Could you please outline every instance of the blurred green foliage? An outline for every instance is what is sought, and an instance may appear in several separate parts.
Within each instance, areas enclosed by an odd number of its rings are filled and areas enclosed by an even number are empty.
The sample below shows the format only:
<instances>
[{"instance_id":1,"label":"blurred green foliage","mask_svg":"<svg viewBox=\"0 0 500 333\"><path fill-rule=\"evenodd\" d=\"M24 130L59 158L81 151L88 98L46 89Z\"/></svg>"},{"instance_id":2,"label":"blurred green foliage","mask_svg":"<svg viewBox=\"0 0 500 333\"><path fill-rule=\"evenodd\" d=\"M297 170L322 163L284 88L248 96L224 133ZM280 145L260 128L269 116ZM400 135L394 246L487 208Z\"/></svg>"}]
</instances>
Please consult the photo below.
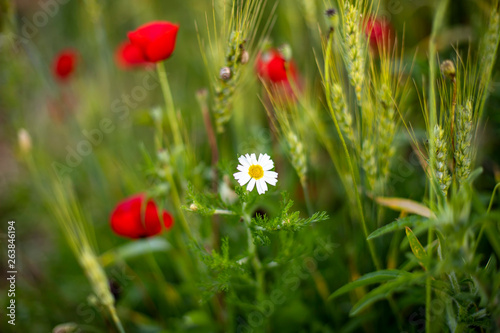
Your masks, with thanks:
<instances>
[{"instance_id":1,"label":"blurred green foliage","mask_svg":"<svg viewBox=\"0 0 500 333\"><path fill-rule=\"evenodd\" d=\"M127 103L126 99L147 75L156 76L153 70L120 71L114 60L115 49L126 37L127 32L150 20L167 20L181 24L175 51L166 66L175 103L189 129L199 168L199 184L210 180L204 167L210 164L210 153L202 117L195 95L199 89L210 87L213 78L208 77L198 41L198 28L201 36L206 36L206 16L211 17L213 0L156 1L8 1L0 1L0 172L1 272L5 274L5 222L15 219L18 275L16 298L17 316L15 332L48 332L61 323L76 322L84 332L105 332L113 330L111 323L87 300L91 288L46 205L48 198L42 197L30 177L17 142L17 131L26 127L33 138L32 154L42 175L52 174L54 162L65 163L69 148L74 149L85 137L82 131L98 129L103 118L110 118L115 129L70 171L76 194L97 236L99 254L130 243L110 232L108 220L114 205L125 196L152 188L155 182L148 174L150 165L144 161L144 153L155 156L153 140L154 123L149 111L163 104L160 88L149 91L144 99ZM265 302L252 304L253 296L247 289L228 297L237 306L223 318L216 318L216 297L199 305L191 295L214 287L200 276L185 284L177 265L182 255L177 247L164 247L145 256L138 254L105 269L116 285L118 310L128 332L222 332L220 321L226 321L236 332L244 321L259 320L248 316L257 311L270 314L264 319L270 331L303 332L400 331L399 323L408 332L422 332L422 294L410 292L399 296L401 322L396 323L388 302L380 302L355 317L348 316L353 302L347 296L330 303L324 297L357 277L373 270L365 240L358 226L350 224L346 194L323 149L311 144L310 195L316 209L326 211L330 217L328 221L315 224L296 236L270 235L271 245L258 249L262 256L273 252L274 236L284 242L283 255L276 260L289 265L274 267L270 261L269 285L278 293L271 311ZM279 188L290 192L302 212L306 210L301 187L285 155L273 142L263 103L258 99L262 92L252 66L248 65L242 91L236 99L228 137L221 142L221 151L226 157L219 167L221 174L231 177L236 165L236 155L250 151L276 151L275 163L280 170ZM326 8L322 0L285 0L275 4L270 0L264 10L264 22L275 19L270 37L277 46L288 42L301 75L316 92L322 89L316 60L328 27L323 13ZM426 53L434 9L432 0L387 0L380 3L379 14L388 18L405 50L405 72L420 90L428 74ZM457 50L463 54L478 48L478 38L485 32L489 6L487 1L454 1L447 14L438 45L440 59L452 58ZM483 204L488 202L494 184L500 180L500 112L500 83L495 69L484 117L486 126L480 130L477 164L483 166L485 172L477 181L478 195L473 199ZM396 136L398 163L389 187L394 196L420 200L426 191L425 174L412 152L409 137L401 132ZM217 267L229 281L226 248L244 253L246 240L242 225L236 218L220 221L220 234L225 236L223 252L207 260L209 266ZM57 51L70 47L80 53L77 73L71 81L59 85L51 75L52 60ZM415 129L424 128L417 94L409 96L407 120ZM403 255L392 257L392 252L400 243L381 236L375 242L389 260L404 261ZM280 215L279 194L271 192L258 209L273 216ZM205 236L210 233L210 219L203 218L196 232ZM174 245L182 237L175 229L164 236ZM6 305L6 279L0 281L2 310ZM113 102L128 108L128 117L113 111ZM391 222L399 215L386 210L384 221ZM152 261L159 266L165 280L160 283ZM334 252L330 255L317 256L323 245ZM478 249L485 253L491 252L490 245L483 241ZM11 329L3 315L0 325L2 332ZM425 133L416 130L416 136L424 142ZM314 267L307 267L307 258L314 258ZM172 211L172 202L164 201L164 206ZM52 3L52 9L44 9L43 3ZM249 50L254 58L259 50ZM480 258L486 263L490 256Z\"/></svg>"}]
</instances>

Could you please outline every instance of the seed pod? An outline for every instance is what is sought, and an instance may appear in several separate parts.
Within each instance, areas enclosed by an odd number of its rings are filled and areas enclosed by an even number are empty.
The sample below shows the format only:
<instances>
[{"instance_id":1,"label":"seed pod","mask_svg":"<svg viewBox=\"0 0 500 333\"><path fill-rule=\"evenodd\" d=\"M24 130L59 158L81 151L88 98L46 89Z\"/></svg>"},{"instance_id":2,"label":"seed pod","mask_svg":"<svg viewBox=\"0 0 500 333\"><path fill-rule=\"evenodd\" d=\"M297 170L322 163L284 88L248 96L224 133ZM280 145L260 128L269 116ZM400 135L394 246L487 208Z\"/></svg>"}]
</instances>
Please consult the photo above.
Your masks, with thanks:
<instances>
[{"instance_id":1,"label":"seed pod","mask_svg":"<svg viewBox=\"0 0 500 333\"><path fill-rule=\"evenodd\" d=\"M249 59L249 55L248 51L244 50L243 50L241 54L241 61L240 59L241 64L245 64L248 63Z\"/></svg>"},{"instance_id":2,"label":"seed pod","mask_svg":"<svg viewBox=\"0 0 500 333\"><path fill-rule=\"evenodd\" d=\"M444 76L450 79L454 79L456 74L456 72L454 64L451 60L446 60L442 62L440 66L441 71Z\"/></svg>"},{"instance_id":3,"label":"seed pod","mask_svg":"<svg viewBox=\"0 0 500 333\"><path fill-rule=\"evenodd\" d=\"M222 67L220 71L220 75L219 75L222 80L226 81L230 79L231 77L231 69L228 67Z\"/></svg>"},{"instance_id":4,"label":"seed pod","mask_svg":"<svg viewBox=\"0 0 500 333\"><path fill-rule=\"evenodd\" d=\"M328 17L331 17L335 15L336 14L336 10L334 8L330 8L325 11L325 15Z\"/></svg>"},{"instance_id":5,"label":"seed pod","mask_svg":"<svg viewBox=\"0 0 500 333\"><path fill-rule=\"evenodd\" d=\"M331 27L331 28L335 28L338 26L339 20L339 15L337 15L337 11L333 8L332 8L325 10L325 14L330 23Z\"/></svg>"}]
</instances>

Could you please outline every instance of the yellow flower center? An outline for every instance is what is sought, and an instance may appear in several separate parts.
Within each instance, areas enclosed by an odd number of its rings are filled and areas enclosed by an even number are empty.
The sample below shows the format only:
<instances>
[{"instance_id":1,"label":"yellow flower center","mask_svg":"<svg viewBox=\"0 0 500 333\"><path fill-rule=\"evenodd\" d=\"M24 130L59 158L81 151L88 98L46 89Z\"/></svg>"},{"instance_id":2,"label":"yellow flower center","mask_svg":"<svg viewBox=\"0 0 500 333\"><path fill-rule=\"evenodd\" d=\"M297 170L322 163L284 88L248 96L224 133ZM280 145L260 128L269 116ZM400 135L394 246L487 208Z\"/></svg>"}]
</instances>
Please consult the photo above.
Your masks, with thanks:
<instances>
[{"instance_id":1,"label":"yellow flower center","mask_svg":"<svg viewBox=\"0 0 500 333\"><path fill-rule=\"evenodd\" d=\"M264 175L264 171L261 165L251 165L249 168L248 173L251 177L257 180L262 178Z\"/></svg>"}]
</instances>

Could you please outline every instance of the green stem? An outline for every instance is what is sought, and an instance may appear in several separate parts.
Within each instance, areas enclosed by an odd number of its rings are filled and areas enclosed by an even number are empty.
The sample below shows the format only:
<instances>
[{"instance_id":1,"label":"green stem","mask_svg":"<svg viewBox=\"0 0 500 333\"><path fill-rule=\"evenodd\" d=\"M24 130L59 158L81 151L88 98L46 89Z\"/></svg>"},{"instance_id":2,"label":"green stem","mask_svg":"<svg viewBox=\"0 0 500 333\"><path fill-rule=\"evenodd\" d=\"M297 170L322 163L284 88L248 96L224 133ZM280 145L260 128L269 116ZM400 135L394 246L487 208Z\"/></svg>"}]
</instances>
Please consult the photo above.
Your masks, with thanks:
<instances>
[{"instance_id":1,"label":"green stem","mask_svg":"<svg viewBox=\"0 0 500 333\"><path fill-rule=\"evenodd\" d=\"M486 215L487 213L488 215L490 211L494 200L497 189L500 187L500 183L497 183L493 190L492 195L490 199L490 201L487 211Z\"/></svg>"},{"instance_id":2,"label":"green stem","mask_svg":"<svg viewBox=\"0 0 500 333\"><path fill-rule=\"evenodd\" d=\"M166 108L166 112L169 122L170 127L172 131L175 145L179 147L183 147L183 142L179 125L177 118L174 104L166 73L164 63L159 61L157 64L157 70L160 82L163 95L165 100Z\"/></svg>"},{"instance_id":3,"label":"green stem","mask_svg":"<svg viewBox=\"0 0 500 333\"><path fill-rule=\"evenodd\" d=\"M262 264L259 259L257 251L257 247L255 245L254 238L252 234L250 225L251 219L250 215L245 211L246 203L243 203L243 217L247 230L248 250L250 259L256 275L257 283L257 299L260 300L264 299L265 295L265 276Z\"/></svg>"},{"instance_id":4,"label":"green stem","mask_svg":"<svg viewBox=\"0 0 500 333\"><path fill-rule=\"evenodd\" d=\"M444 19L449 0L441 0L437 6L436 13L434 17L431 35L429 42L429 100L429 113L428 130L430 142L429 149L429 155L430 159L429 168L429 173L430 187L429 198L431 210L435 210L435 203L434 199L436 191L440 191L435 180L436 174L434 169L436 157L435 145L434 128L437 123L437 110L435 84L436 70L436 38ZM431 332L431 302L432 298L431 279L430 273L429 274L426 280L426 332ZM433 235L433 229L429 227L428 236L428 247L432 243ZM428 255L430 260L433 252L429 249Z\"/></svg>"},{"instance_id":5,"label":"green stem","mask_svg":"<svg viewBox=\"0 0 500 333\"><path fill-rule=\"evenodd\" d=\"M306 181L301 181L301 183L303 191L307 209L309 217L310 216L314 213L313 212L312 203L311 202L309 193Z\"/></svg>"},{"instance_id":6,"label":"green stem","mask_svg":"<svg viewBox=\"0 0 500 333\"><path fill-rule=\"evenodd\" d=\"M166 177L171 187L171 192L173 201L182 225L184 231L190 239L190 240L194 241L194 238L187 221L183 211L179 193L177 186L173 178L171 171L167 165L165 171Z\"/></svg>"},{"instance_id":7,"label":"green stem","mask_svg":"<svg viewBox=\"0 0 500 333\"><path fill-rule=\"evenodd\" d=\"M475 254L478 246L482 238L486 224L483 223L481 228L477 239L474 245L474 248L472 252L473 256ZM496 191L500 186L500 183L497 183L493 190L492 195L490 199L489 205L487 210L486 215L488 215L490 211L495 197Z\"/></svg>"},{"instance_id":8,"label":"green stem","mask_svg":"<svg viewBox=\"0 0 500 333\"><path fill-rule=\"evenodd\" d=\"M425 307L426 332L431 332L431 306L430 306L432 299L431 277L429 272L427 273L429 274L426 280L426 309ZM427 242L428 246L428 258L430 259L432 254L431 243L432 243L433 235L433 228L429 228L428 234L428 238Z\"/></svg>"},{"instance_id":9,"label":"green stem","mask_svg":"<svg viewBox=\"0 0 500 333\"><path fill-rule=\"evenodd\" d=\"M363 208L360 195L358 189L355 174L350 155L347 145L341 131L336 117L332 117L338 134L342 144L345 153L352 179L355 195L356 193L356 202L360 217L363 231L365 238L368 238L369 233L363 211ZM333 32L329 38L326 50L324 70L325 74L325 88L326 92L331 91L330 86L330 54L332 50ZM377 270L381 270L381 265L376 253L373 241L371 240L367 240L368 245L371 257L374 264ZM326 98L328 106L332 113L333 107L330 98Z\"/></svg>"},{"instance_id":10,"label":"green stem","mask_svg":"<svg viewBox=\"0 0 500 333\"><path fill-rule=\"evenodd\" d=\"M119 333L125 333L125 331L121 322L117 314L116 310L114 306L108 307L113 321Z\"/></svg>"}]
</instances>

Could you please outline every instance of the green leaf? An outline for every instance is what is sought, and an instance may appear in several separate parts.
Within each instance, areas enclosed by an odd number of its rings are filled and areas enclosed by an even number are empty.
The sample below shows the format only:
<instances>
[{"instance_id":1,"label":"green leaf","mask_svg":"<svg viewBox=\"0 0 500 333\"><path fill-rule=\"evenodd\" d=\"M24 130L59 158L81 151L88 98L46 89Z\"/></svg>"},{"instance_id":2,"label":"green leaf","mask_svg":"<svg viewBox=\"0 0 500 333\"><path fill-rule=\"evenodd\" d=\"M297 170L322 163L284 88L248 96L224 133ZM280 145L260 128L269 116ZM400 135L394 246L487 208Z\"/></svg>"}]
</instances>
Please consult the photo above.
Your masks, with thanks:
<instances>
[{"instance_id":1,"label":"green leaf","mask_svg":"<svg viewBox=\"0 0 500 333\"><path fill-rule=\"evenodd\" d=\"M408 284L417 281L424 274L414 274L409 273L401 275L397 279L386 283L372 290L359 300L353 307L350 312L350 316L355 316L364 309L375 302L388 296Z\"/></svg>"},{"instance_id":2,"label":"green leaf","mask_svg":"<svg viewBox=\"0 0 500 333\"><path fill-rule=\"evenodd\" d=\"M425 223L429 219L416 215L412 215L404 218L399 219L380 228L371 233L367 238L368 240L379 237L388 233L398 230L402 229L405 227Z\"/></svg>"},{"instance_id":3,"label":"green leaf","mask_svg":"<svg viewBox=\"0 0 500 333\"><path fill-rule=\"evenodd\" d=\"M108 266L114 263L118 260L124 260L129 259L151 252L164 252L168 251L171 247L170 243L164 239L159 237L155 238L143 239L127 243L115 249L109 251L101 255L100 258L101 262L104 267Z\"/></svg>"},{"instance_id":4,"label":"green leaf","mask_svg":"<svg viewBox=\"0 0 500 333\"><path fill-rule=\"evenodd\" d=\"M468 178L467 179L467 183L468 181L470 185L471 184L483 173L483 169L482 167L478 167L478 168L471 172Z\"/></svg>"},{"instance_id":5,"label":"green leaf","mask_svg":"<svg viewBox=\"0 0 500 333\"><path fill-rule=\"evenodd\" d=\"M279 215L273 218L271 218L266 215L257 214L251 221L252 231L256 240L263 245L267 244L268 239L264 232L268 233L280 231L291 231L295 232L314 223L330 219L326 212L317 212L307 218L300 218L300 211L289 212L292 207L294 202L288 198L287 192L282 193L281 211Z\"/></svg>"},{"instance_id":6,"label":"green leaf","mask_svg":"<svg viewBox=\"0 0 500 333\"><path fill-rule=\"evenodd\" d=\"M446 253L446 243L445 238L441 231L440 231L436 229L435 232L437 237L439 241L438 250L438 255L440 260L443 260L443 253Z\"/></svg>"},{"instance_id":7,"label":"green leaf","mask_svg":"<svg viewBox=\"0 0 500 333\"><path fill-rule=\"evenodd\" d=\"M414 255L420 262L422 265L426 266L428 257L426 252L424 248L421 244L418 239L413 232L409 227L406 227L406 234L409 241L410 246Z\"/></svg>"},{"instance_id":8,"label":"green leaf","mask_svg":"<svg viewBox=\"0 0 500 333\"><path fill-rule=\"evenodd\" d=\"M328 300L330 300L348 292L357 288L368 285L395 279L403 275L411 274L407 272L393 269L395 270L382 270L375 272L369 273L364 275L355 281L349 283L340 288L333 293L329 296Z\"/></svg>"}]
</instances>

